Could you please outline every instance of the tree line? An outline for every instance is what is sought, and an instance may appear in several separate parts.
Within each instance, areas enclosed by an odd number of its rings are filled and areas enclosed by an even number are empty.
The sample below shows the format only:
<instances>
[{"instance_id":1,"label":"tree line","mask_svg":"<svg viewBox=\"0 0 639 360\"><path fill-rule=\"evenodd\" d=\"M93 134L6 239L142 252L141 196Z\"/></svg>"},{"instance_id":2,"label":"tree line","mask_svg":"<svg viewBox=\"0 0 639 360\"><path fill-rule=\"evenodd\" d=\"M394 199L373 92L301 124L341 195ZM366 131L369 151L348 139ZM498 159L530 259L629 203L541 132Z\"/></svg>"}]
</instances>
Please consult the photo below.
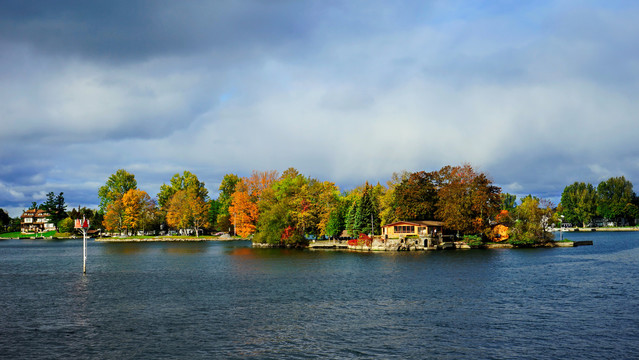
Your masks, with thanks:
<instances>
[{"instance_id":1,"label":"tree line","mask_svg":"<svg viewBox=\"0 0 639 360\"><path fill-rule=\"evenodd\" d=\"M565 187L562 193L559 211L564 217L564 221L576 225L587 226L597 219L611 222L615 225L634 225L639 215L639 199L633 190L633 184L622 176L620 177L613 177L601 182L595 188L591 183L577 182Z\"/></svg>"},{"instance_id":2,"label":"tree line","mask_svg":"<svg viewBox=\"0 0 639 360\"><path fill-rule=\"evenodd\" d=\"M281 173L274 171L254 171L250 176L240 177L235 174L226 174L219 185L217 199L211 199L204 183L189 171L175 174L168 183L163 184L155 199L139 188L134 175L122 169L111 175L98 191L99 209L79 208L66 212L63 194L48 193L46 202L40 206L50 212L50 220L62 230L72 231L74 219L84 216L91 221L92 229L100 228L113 233L135 234L139 232L170 230L198 236L204 232L233 232L243 237L251 237L257 242L285 245L301 244L310 236L340 237L345 234L355 237L362 233L379 235L383 225L402 220L439 220L450 234L478 241L497 240L505 235L510 243L521 244L548 241L553 237L548 230L562 221L586 225L598 216L622 224L633 223L639 215L637 195L633 192L631 182L622 177L603 181L596 188L589 184L575 183L564 188L560 205L555 207L550 201L529 195L517 201L516 196L501 191L486 174L478 172L467 164L459 166L444 166L439 171L395 172L385 185L365 183L349 191L341 191L335 183L305 176L292 167ZM495 229L496 225L503 225L508 229L506 234Z\"/></svg>"}]
</instances>

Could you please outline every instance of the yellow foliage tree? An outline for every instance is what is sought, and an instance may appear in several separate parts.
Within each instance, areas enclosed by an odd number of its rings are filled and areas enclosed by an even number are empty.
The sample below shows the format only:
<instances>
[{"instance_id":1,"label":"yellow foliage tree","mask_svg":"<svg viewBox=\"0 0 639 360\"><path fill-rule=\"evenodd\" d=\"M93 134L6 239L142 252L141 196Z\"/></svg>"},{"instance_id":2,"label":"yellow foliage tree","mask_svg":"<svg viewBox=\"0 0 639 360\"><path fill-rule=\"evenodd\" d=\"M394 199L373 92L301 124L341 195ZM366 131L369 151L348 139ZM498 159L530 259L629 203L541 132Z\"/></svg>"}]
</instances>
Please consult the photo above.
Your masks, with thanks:
<instances>
[{"instance_id":1,"label":"yellow foliage tree","mask_svg":"<svg viewBox=\"0 0 639 360\"><path fill-rule=\"evenodd\" d=\"M184 230L193 226L197 237L201 229L209 226L208 216L209 204L205 201L193 191L183 190L179 190L170 197L166 218L167 224L171 227Z\"/></svg>"},{"instance_id":2,"label":"yellow foliage tree","mask_svg":"<svg viewBox=\"0 0 639 360\"><path fill-rule=\"evenodd\" d=\"M123 213L124 211L123 220L123 227L134 232L140 228L144 229L152 219L155 213L155 203L144 190L130 189L122 196Z\"/></svg>"}]
</instances>

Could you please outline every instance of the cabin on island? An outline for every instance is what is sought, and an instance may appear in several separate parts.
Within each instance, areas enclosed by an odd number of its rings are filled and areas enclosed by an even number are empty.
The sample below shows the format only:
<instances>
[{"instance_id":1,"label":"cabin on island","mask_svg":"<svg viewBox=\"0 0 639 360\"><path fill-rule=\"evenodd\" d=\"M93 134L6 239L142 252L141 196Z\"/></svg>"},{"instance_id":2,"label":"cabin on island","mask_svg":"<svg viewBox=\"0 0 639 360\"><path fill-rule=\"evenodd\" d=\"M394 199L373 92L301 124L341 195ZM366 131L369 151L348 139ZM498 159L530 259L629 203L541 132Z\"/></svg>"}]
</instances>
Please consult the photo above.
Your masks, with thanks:
<instances>
[{"instance_id":1,"label":"cabin on island","mask_svg":"<svg viewBox=\"0 0 639 360\"><path fill-rule=\"evenodd\" d=\"M21 233L31 233L51 231L55 230L55 225L48 221L49 214L43 210L30 209L25 211L21 216Z\"/></svg>"},{"instance_id":2,"label":"cabin on island","mask_svg":"<svg viewBox=\"0 0 639 360\"><path fill-rule=\"evenodd\" d=\"M382 235L388 238L397 238L401 236L413 235L422 236L437 236L442 234L443 224L441 221L425 220L417 220L415 221L400 221L385 225L382 228Z\"/></svg>"}]
</instances>

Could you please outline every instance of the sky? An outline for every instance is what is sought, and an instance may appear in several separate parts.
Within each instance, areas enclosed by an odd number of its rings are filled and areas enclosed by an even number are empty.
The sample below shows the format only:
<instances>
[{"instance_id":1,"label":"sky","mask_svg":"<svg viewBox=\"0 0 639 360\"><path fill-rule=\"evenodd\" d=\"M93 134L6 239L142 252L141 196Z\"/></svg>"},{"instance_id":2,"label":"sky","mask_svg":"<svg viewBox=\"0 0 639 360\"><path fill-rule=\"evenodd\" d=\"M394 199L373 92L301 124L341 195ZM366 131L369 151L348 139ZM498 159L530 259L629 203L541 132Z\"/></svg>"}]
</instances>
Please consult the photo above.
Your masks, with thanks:
<instances>
[{"instance_id":1,"label":"sky","mask_svg":"<svg viewBox=\"0 0 639 360\"><path fill-rule=\"evenodd\" d=\"M0 207L17 217L34 202L43 203L48 192L63 192L68 207L98 207L97 189L120 168L134 174L139 188L154 196L174 174L189 170L205 183L213 199L225 173L247 176L253 171L296 169L308 176L335 183L344 191L368 181L385 183L395 171L436 171L443 166L469 164L488 175L505 192L521 195L532 194L558 202L564 187L578 180L596 184L617 175L639 184L639 39L639 1L374 1L172 1L16 1L0 3Z\"/></svg>"}]
</instances>

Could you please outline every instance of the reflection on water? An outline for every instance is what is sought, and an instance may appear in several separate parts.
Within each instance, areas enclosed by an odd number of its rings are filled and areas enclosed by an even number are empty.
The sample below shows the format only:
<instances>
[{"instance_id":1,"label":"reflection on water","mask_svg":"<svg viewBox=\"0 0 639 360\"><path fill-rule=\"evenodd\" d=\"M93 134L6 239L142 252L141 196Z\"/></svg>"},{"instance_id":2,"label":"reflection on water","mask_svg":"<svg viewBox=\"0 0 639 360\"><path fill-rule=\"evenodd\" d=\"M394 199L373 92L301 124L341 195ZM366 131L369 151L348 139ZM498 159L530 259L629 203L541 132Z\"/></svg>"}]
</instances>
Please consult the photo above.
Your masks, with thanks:
<instances>
[{"instance_id":1,"label":"reflection on water","mask_svg":"<svg viewBox=\"0 0 639 360\"><path fill-rule=\"evenodd\" d=\"M164 253L173 254L195 254L206 253L207 249L206 243L202 242L195 243L173 243L167 244L167 246L162 249Z\"/></svg>"},{"instance_id":2,"label":"reflection on water","mask_svg":"<svg viewBox=\"0 0 639 360\"><path fill-rule=\"evenodd\" d=\"M149 251L150 247L146 244L141 243L137 242L128 242L124 243L105 243L103 248L105 253L115 255L133 255L143 253Z\"/></svg>"}]
</instances>

